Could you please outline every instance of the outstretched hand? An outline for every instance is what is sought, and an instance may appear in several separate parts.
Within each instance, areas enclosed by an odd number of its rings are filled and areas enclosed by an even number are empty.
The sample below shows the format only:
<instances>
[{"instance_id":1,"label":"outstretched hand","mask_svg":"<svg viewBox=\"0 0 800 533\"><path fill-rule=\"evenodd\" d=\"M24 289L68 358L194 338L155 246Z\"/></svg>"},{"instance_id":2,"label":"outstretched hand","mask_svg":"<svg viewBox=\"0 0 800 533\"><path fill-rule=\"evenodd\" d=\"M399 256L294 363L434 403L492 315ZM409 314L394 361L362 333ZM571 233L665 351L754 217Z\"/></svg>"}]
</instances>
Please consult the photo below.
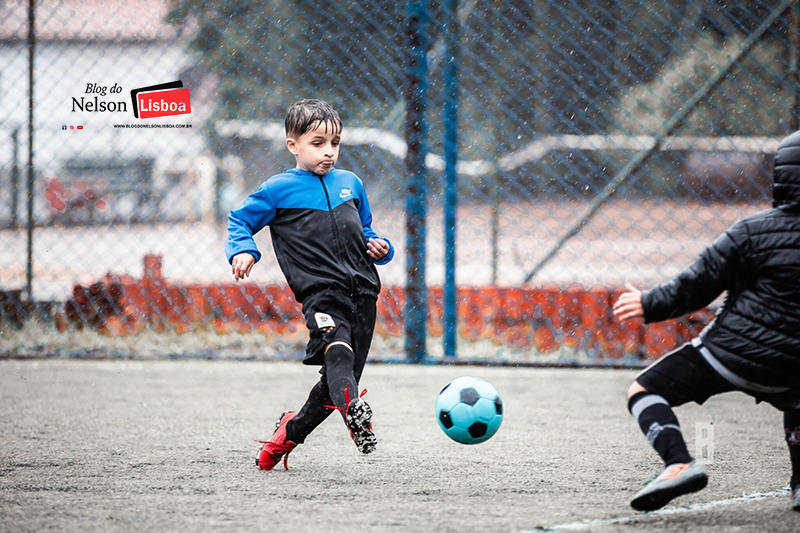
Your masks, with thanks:
<instances>
[{"instance_id":1,"label":"outstretched hand","mask_svg":"<svg viewBox=\"0 0 800 533\"><path fill-rule=\"evenodd\" d=\"M628 283L627 286L628 291L621 294L613 307L613 314L618 320L623 321L643 317L644 313L642 302L642 292Z\"/></svg>"},{"instance_id":2,"label":"outstretched hand","mask_svg":"<svg viewBox=\"0 0 800 533\"><path fill-rule=\"evenodd\" d=\"M373 261L377 261L382 259L388 254L390 249L388 243L382 239L370 238L367 244L367 254Z\"/></svg>"},{"instance_id":3,"label":"outstretched hand","mask_svg":"<svg viewBox=\"0 0 800 533\"><path fill-rule=\"evenodd\" d=\"M249 276L252 269L255 263L255 259L253 255L247 252L243 252L234 256L231 262L232 272L236 282Z\"/></svg>"}]
</instances>

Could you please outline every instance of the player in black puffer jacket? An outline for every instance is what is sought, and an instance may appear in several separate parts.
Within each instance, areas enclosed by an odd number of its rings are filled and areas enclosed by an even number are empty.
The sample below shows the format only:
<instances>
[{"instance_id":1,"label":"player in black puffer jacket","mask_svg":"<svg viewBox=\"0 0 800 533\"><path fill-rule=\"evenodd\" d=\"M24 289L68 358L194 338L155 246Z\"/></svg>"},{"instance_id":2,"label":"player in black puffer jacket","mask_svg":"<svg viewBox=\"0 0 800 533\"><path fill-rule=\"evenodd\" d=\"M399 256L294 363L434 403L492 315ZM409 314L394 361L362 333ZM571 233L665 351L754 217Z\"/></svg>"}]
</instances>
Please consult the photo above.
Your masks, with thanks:
<instances>
[{"instance_id":1,"label":"player in black puffer jacket","mask_svg":"<svg viewBox=\"0 0 800 533\"><path fill-rule=\"evenodd\" d=\"M702 489L708 483L703 464L696 463L689 454L672 407L692 401L701 404L714 395L731 391L742 391L783 411L786 435L792 466L792 506L800 512L800 130L780 142L774 165L773 208L746 218L734 224L701 253L694 263L671 281L644 292L632 288L621 295L613 309L619 320L642 318L648 323L674 318L705 307L726 290L726 297L714 320L690 343L663 357L640 374L628 391L629 410L667 466L661 475L642 489L630 503L638 510L653 510L661 507L677 496Z\"/></svg>"}]
</instances>

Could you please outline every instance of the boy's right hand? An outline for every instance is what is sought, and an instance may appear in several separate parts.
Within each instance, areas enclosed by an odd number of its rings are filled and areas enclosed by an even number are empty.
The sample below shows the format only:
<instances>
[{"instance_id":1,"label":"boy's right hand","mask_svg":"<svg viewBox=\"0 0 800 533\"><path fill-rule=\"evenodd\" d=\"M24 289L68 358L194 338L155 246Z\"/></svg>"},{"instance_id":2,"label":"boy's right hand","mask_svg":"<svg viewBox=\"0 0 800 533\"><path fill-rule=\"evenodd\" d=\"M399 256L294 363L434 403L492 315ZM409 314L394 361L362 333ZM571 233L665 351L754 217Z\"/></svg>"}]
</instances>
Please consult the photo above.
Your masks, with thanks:
<instances>
[{"instance_id":1,"label":"boy's right hand","mask_svg":"<svg viewBox=\"0 0 800 533\"><path fill-rule=\"evenodd\" d=\"M613 307L614 316L621 321L643 317L644 313L642 302L642 292L631 285L627 284L628 291L621 294Z\"/></svg>"},{"instance_id":2,"label":"boy's right hand","mask_svg":"<svg viewBox=\"0 0 800 533\"><path fill-rule=\"evenodd\" d=\"M232 273L234 276L236 282L249 276L255 262L254 256L247 252L243 252L234 256L231 262L232 269Z\"/></svg>"}]
</instances>

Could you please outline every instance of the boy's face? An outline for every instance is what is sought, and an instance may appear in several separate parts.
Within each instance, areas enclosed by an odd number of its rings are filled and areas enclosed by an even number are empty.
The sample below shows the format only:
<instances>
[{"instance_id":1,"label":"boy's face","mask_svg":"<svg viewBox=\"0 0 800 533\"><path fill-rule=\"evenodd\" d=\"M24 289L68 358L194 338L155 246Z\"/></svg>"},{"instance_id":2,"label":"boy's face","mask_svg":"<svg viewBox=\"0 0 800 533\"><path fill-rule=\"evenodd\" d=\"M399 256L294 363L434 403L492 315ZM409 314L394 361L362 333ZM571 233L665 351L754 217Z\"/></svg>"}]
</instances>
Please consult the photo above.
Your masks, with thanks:
<instances>
[{"instance_id":1,"label":"boy's face","mask_svg":"<svg viewBox=\"0 0 800 533\"><path fill-rule=\"evenodd\" d=\"M300 137L291 137L286 139L286 145L290 152L295 155L297 162L297 168L309 171L319 175L325 175L333 168L338 159L341 130L336 130L333 124L318 123Z\"/></svg>"}]
</instances>

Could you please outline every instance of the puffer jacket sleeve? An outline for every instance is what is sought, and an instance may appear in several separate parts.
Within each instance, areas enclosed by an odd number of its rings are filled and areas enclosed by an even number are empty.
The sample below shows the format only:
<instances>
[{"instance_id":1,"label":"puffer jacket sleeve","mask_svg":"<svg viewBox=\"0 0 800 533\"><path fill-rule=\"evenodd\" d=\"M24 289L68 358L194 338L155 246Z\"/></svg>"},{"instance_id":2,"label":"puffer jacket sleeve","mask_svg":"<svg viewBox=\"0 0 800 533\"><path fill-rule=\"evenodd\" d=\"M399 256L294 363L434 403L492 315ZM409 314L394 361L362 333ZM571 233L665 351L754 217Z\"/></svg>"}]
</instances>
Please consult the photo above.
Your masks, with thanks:
<instances>
[{"instance_id":1,"label":"puffer jacket sleeve","mask_svg":"<svg viewBox=\"0 0 800 533\"><path fill-rule=\"evenodd\" d=\"M747 241L747 227L742 221L731 227L702 252L691 265L670 281L642 293L642 301L645 322L649 323L675 318L700 309L708 305L723 292L732 289L746 274L746 251L742 249Z\"/></svg>"}]
</instances>

